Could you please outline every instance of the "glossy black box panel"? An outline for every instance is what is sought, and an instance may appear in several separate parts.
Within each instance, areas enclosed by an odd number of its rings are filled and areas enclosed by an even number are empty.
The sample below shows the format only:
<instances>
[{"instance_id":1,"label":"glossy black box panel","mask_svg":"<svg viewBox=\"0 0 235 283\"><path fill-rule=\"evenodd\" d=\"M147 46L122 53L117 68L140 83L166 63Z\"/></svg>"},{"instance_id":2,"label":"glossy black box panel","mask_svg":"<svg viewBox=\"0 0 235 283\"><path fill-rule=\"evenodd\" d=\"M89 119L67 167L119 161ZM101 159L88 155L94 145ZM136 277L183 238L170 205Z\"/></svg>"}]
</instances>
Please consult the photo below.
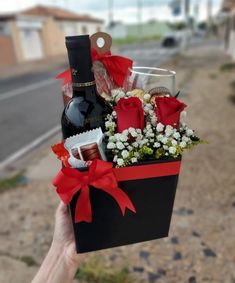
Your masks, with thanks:
<instances>
[{"instance_id":1,"label":"glossy black box panel","mask_svg":"<svg viewBox=\"0 0 235 283\"><path fill-rule=\"evenodd\" d=\"M172 176L157 177L153 178L124 181L118 183L120 188L129 196L135 207L137 212L133 213L127 209L125 216L122 216L121 211L115 200L109 194L90 186L90 197L93 219L92 223L81 222L76 224L74 221L75 208L79 192L75 195L71 202L70 207L73 222L75 237L77 252L80 253L87 252L114 247L146 241L161 238L169 236L168 235L177 185L178 179L178 175L170 175ZM158 161L162 163L167 161Z\"/></svg>"}]
</instances>

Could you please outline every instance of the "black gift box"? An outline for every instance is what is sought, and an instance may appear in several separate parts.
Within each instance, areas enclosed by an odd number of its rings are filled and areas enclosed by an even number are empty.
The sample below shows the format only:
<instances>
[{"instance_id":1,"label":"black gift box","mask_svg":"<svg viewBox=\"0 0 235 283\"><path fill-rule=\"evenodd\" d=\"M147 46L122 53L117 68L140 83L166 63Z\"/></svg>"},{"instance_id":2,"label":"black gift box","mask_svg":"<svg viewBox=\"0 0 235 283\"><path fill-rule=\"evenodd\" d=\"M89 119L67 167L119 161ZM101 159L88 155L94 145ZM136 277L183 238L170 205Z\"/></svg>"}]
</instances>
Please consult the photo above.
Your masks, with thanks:
<instances>
[{"instance_id":1,"label":"black gift box","mask_svg":"<svg viewBox=\"0 0 235 283\"><path fill-rule=\"evenodd\" d=\"M92 210L92 223L83 222L75 223L75 208L80 192L75 194L70 204L70 209L73 223L77 253L82 253L146 241L166 237L168 236L171 218L177 185L180 166L180 159L160 160L144 163L129 167L113 169L117 177L119 187L129 196L136 209L136 214L127 209L125 215L123 216L119 207L114 199L109 194L90 186L90 199Z\"/></svg>"}]
</instances>

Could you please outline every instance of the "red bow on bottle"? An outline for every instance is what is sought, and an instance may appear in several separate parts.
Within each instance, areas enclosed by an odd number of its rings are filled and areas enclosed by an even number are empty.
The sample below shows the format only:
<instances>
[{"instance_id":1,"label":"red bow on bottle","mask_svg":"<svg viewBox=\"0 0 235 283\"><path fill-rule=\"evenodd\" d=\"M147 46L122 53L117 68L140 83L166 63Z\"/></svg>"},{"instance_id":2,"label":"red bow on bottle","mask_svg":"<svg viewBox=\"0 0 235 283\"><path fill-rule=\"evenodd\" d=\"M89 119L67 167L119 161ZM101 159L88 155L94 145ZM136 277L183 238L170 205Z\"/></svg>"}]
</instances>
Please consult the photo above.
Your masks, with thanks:
<instances>
[{"instance_id":1,"label":"red bow on bottle","mask_svg":"<svg viewBox=\"0 0 235 283\"><path fill-rule=\"evenodd\" d=\"M54 180L53 185L57 188L57 192L62 200L65 204L69 204L75 194L80 190L80 194L77 201L75 211L75 223L81 222L83 221L88 222L92 222L92 211L89 194L89 185L104 191L110 195L115 199L121 210L124 216L126 208L130 209L131 211L136 212L135 208L133 204L125 192L118 188L118 184L112 169L112 163L100 160L94 160L89 168L89 171L81 173L81 172L75 169L69 168L62 168Z\"/></svg>"},{"instance_id":2,"label":"red bow on bottle","mask_svg":"<svg viewBox=\"0 0 235 283\"><path fill-rule=\"evenodd\" d=\"M97 61L101 61L105 67L109 75L113 81L118 87L122 87L124 82L124 80L128 72L128 69L132 67L133 62L131 59L124 57L116 55L112 55L111 52L107 52L103 54L99 54L96 50L96 49L92 48L91 55L92 53L92 60L93 62ZM71 74L70 69L68 69L56 76L56 79L63 79L63 83L64 85L71 82Z\"/></svg>"}]
</instances>

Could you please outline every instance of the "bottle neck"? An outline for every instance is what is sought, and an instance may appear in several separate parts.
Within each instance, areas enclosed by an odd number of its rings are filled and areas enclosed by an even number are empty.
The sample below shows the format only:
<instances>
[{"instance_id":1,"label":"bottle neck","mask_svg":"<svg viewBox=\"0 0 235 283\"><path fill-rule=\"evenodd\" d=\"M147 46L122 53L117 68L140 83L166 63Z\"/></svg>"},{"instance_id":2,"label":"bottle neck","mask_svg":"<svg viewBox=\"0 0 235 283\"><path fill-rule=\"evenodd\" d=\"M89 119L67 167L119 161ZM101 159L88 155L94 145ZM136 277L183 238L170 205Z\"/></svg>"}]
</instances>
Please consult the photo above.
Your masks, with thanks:
<instances>
[{"instance_id":1,"label":"bottle neck","mask_svg":"<svg viewBox=\"0 0 235 283\"><path fill-rule=\"evenodd\" d=\"M96 102L97 98L96 90L96 86L94 85L89 87L77 88L73 87L73 98L76 97L82 97L86 100L90 101L91 102Z\"/></svg>"}]
</instances>

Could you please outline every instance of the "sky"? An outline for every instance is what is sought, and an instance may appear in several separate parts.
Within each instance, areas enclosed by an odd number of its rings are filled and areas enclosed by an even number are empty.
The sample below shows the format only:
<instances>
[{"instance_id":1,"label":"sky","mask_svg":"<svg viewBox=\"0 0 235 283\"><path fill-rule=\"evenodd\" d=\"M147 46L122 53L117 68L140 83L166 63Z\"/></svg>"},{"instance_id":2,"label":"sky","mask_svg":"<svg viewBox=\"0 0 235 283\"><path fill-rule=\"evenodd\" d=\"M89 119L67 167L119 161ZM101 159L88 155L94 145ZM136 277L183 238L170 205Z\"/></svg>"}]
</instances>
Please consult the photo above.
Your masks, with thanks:
<instances>
[{"instance_id":1,"label":"sky","mask_svg":"<svg viewBox=\"0 0 235 283\"><path fill-rule=\"evenodd\" d=\"M139 18L138 7L138 2L142 4L142 12L141 21L144 22L155 19L156 20L166 20L173 21L182 19L182 15L177 17L172 16L171 10L169 7L169 2L172 0L8 0L6 1L2 0L0 7L0 13L9 12L13 11L20 10L30 7L37 4L50 5L55 5L66 8L78 13L83 14L90 14L97 17L105 19L106 23L108 22L109 18L109 3L113 2L113 19L116 21L121 21L127 23L131 23L138 22ZM206 19L207 15L207 0L191 0L191 15L197 2L199 5L199 11L198 20L202 20ZM216 14L220 9L222 0L211 0L213 4L213 14Z\"/></svg>"}]
</instances>

